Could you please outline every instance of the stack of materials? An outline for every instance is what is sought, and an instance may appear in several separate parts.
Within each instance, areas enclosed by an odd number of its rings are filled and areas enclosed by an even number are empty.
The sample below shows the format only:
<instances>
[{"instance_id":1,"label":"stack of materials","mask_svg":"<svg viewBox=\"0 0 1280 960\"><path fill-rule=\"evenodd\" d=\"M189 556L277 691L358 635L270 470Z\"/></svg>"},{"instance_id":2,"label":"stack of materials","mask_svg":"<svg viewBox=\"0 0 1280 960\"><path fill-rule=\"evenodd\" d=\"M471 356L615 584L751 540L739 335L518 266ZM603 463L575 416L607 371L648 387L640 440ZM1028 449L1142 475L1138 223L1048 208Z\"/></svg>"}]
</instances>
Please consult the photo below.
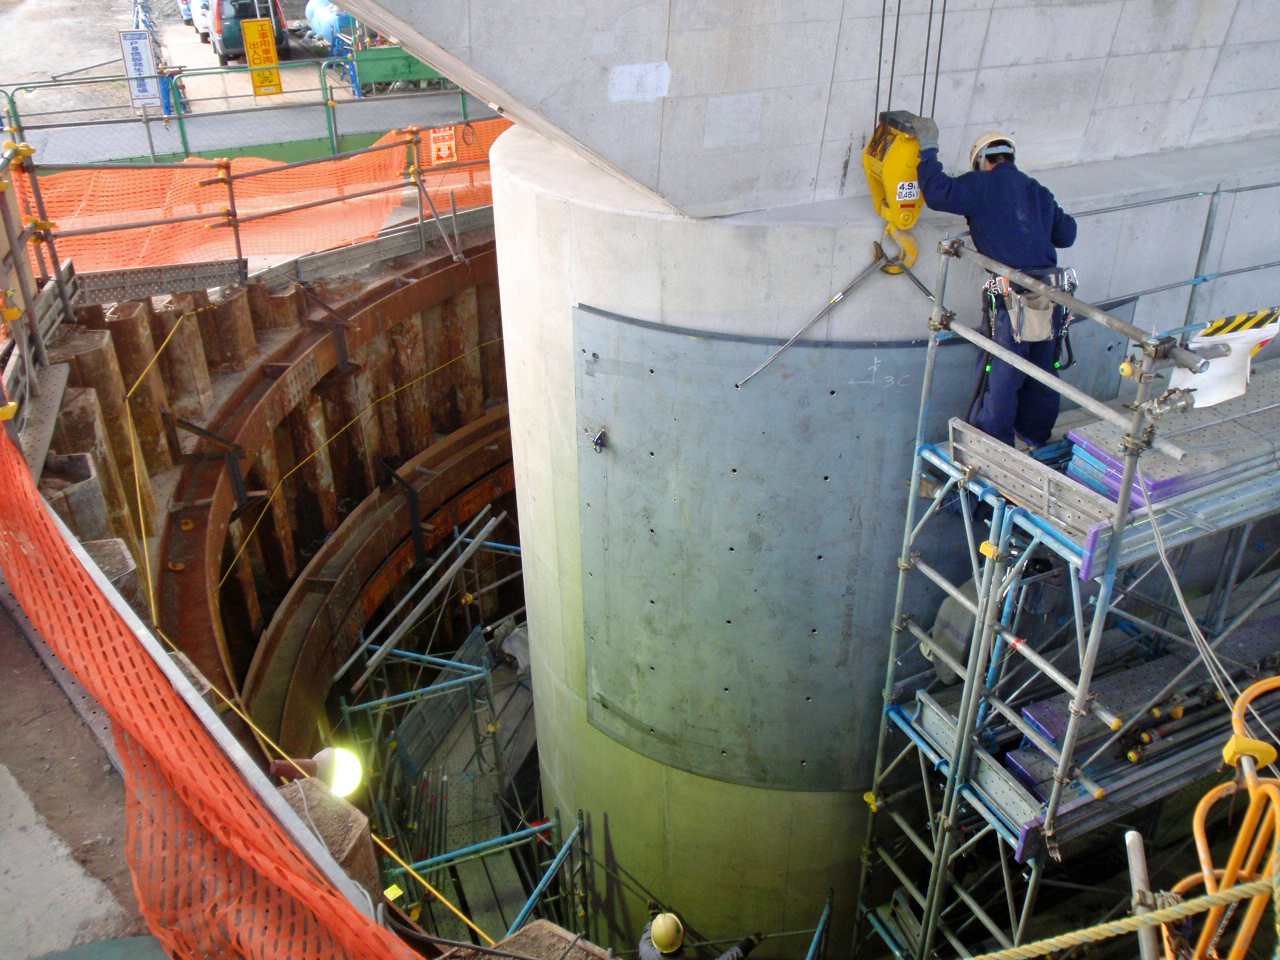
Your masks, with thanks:
<instances>
[{"instance_id":1,"label":"stack of materials","mask_svg":"<svg viewBox=\"0 0 1280 960\"><path fill-rule=\"evenodd\" d=\"M1254 475L1280 466L1280 367L1268 364L1273 369L1256 371L1247 394L1211 407L1167 416L1157 424L1159 435L1188 451L1181 463L1154 450L1143 453L1140 469L1153 505L1222 481ZM1074 448L1066 472L1072 478L1112 500L1118 502L1124 466L1122 447L1124 431L1105 421L1096 421L1069 431L1068 437ZM1136 478L1129 493L1131 508L1139 509L1145 506L1141 489Z\"/></svg>"},{"instance_id":2,"label":"stack of materials","mask_svg":"<svg viewBox=\"0 0 1280 960\"><path fill-rule=\"evenodd\" d=\"M1230 702L1222 700L1202 665L1179 677L1195 653L1186 647L1174 645L1162 655L1136 663L1124 656L1102 668L1091 689L1097 700L1126 721L1143 711L1132 728L1116 743L1086 767L1086 773L1107 790L1107 807L1118 799L1138 797L1144 803L1217 770L1222 762L1221 748L1230 734ZM1280 616L1273 616L1245 626L1223 639L1216 651L1232 680L1240 690L1256 679L1274 673L1280 661ZM1004 756L1004 764L1041 803L1046 800L1053 785L1055 762L1026 738ZM1061 748L1070 716L1070 698L1059 691L1046 698L1025 704L1021 709L1022 718L1054 747ZM1109 739L1112 731L1093 713L1084 719L1074 757L1083 762ZM1280 697L1270 696L1259 701L1257 712L1273 730L1280 719ZM1097 799L1074 786L1067 790L1068 810L1077 811ZM1111 809L1096 815L1105 821L1121 811ZM1254 735L1270 739L1261 727L1255 727Z\"/></svg>"}]
</instances>

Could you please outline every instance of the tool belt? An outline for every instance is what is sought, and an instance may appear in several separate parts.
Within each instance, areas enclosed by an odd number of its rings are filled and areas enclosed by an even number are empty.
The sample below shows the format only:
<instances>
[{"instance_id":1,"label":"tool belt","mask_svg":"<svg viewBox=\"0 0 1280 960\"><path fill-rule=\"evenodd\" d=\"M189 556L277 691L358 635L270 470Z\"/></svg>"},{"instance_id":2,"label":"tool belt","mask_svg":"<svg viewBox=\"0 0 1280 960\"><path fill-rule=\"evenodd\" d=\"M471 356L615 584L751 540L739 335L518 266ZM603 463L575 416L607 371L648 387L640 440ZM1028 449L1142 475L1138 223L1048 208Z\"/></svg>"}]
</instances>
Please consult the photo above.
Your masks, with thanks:
<instances>
[{"instance_id":1,"label":"tool belt","mask_svg":"<svg viewBox=\"0 0 1280 960\"><path fill-rule=\"evenodd\" d=\"M988 335L996 339L995 322L999 307L1004 306L1009 314L1013 337L1018 342L1041 342L1056 338L1054 365L1056 369L1066 369L1075 363L1068 332L1073 318L1066 311L1056 331L1053 322L1055 304L1047 298L1012 282L1006 277L991 275L984 285L983 312ZM1079 285L1073 268L1054 267L1041 270L1022 271L1057 289L1072 293Z\"/></svg>"}]
</instances>

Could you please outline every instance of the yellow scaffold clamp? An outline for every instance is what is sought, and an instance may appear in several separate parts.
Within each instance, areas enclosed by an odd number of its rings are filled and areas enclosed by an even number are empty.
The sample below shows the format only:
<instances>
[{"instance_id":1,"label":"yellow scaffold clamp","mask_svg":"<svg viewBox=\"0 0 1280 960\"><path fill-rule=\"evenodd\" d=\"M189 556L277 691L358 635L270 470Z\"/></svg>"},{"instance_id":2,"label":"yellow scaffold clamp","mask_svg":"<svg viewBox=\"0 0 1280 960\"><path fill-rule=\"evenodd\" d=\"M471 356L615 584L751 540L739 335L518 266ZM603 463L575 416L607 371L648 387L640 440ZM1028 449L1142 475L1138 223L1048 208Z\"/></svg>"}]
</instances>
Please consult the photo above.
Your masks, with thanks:
<instances>
[{"instance_id":1,"label":"yellow scaffold clamp","mask_svg":"<svg viewBox=\"0 0 1280 960\"><path fill-rule=\"evenodd\" d=\"M17 155L12 162L13 166L21 166L22 162L24 161L35 153L35 148L25 141L20 143L15 142L11 141L5 141L1 149L5 152L15 151Z\"/></svg>"},{"instance_id":2,"label":"yellow scaffold clamp","mask_svg":"<svg viewBox=\"0 0 1280 960\"><path fill-rule=\"evenodd\" d=\"M909 126L915 116L905 111L880 112L876 129L863 151L863 163L876 212L887 222L885 235L901 248L901 263L908 267L914 265L918 252L914 239L906 231L914 226L924 205L917 176L920 153L919 145ZM887 265L881 269L887 273L902 273L901 266Z\"/></svg>"},{"instance_id":3,"label":"yellow scaffold clamp","mask_svg":"<svg viewBox=\"0 0 1280 960\"><path fill-rule=\"evenodd\" d=\"M1277 757L1277 749L1270 744L1243 736L1234 732L1223 747L1223 758L1225 763L1234 767L1238 767L1241 759L1246 756L1254 758L1258 766L1266 766L1276 761Z\"/></svg>"}]
</instances>

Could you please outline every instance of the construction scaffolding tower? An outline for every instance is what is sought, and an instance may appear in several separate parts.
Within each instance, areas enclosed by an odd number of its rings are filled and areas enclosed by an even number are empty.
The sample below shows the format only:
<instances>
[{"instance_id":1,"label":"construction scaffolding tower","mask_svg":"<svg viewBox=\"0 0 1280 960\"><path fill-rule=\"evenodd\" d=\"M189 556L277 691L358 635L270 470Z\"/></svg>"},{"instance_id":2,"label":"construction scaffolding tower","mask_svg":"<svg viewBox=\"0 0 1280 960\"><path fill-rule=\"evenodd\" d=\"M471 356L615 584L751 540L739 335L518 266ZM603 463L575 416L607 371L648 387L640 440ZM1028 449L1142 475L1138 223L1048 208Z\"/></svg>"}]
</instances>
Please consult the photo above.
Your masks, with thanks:
<instances>
[{"instance_id":1,"label":"construction scaffolding tower","mask_svg":"<svg viewBox=\"0 0 1280 960\"><path fill-rule=\"evenodd\" d=\"M1280 510L1280 486L1273 411L1280 397L1280 376L1257 376L1247 396L1197 411L1187 390L1153 391L1156 370L1176 366L1199 372L1221 349L1187 349L1189 329L1155 336L950 239L942 241L885 679L884 700L858 893L864 937L876 932L899 960L975 953L1024 943L1047 865L1060 858L1060 846L1214 772L1230 722L1228 686L1269 669L1278 649L1275 624L1244 626L1280 589L1278 577L1228 622L1232 596L1242 596L1241 563L1254 521ZM1131 340L1135 351L1121 371L1137 386L1128 404L1105 404L1032 365L955 319L943 300L951 260L967 259ZM956 418L949 422L949 443L928 442L925 431L939 344L950 337L961 337L1056 390L1091 418L1052 451L1018 452ZM1196 545L1218 572L1194 617L1178 581ZM921 555L921 529L935 523L963 524L965 547L948 556ZM1264 725L1280 714L1274 702L1253 715ZM908 597L935 605L941 595L942 610L910 609ZM1045 461L1053 455L1073 463L1065 475ZM1268 569L1275 553L1255 565L1245 580Z\"/></svg>"}]
</instances>

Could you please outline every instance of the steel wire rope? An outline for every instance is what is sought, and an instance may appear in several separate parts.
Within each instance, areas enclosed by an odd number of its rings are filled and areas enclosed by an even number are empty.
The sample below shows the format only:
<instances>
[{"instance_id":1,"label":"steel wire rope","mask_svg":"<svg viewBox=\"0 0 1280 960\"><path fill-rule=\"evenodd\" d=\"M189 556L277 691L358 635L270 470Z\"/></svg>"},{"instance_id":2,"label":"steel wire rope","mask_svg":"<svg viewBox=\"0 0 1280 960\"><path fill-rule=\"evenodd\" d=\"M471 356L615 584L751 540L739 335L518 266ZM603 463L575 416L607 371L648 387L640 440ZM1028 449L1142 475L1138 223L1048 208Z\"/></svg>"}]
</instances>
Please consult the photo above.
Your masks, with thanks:
<instances>
[{"instance_id":1,"label":"steel wire rope","mask_svg":"<svg viewBox=\"0 0 1280 960\"><path fill-rule=\"evenodd\" d=\"M886 113L891 110L893 87L896 74L896 62L901 16L901 6L902 0L897 0L897 6L895 14L895 24L892 55L890 67L888 87L886 95Z\"/></svg>"},{"instance_id":2,"label":"steel wire rope","mask_svg":"<svg viewBox=\"0 0 1280 960\"><path fill-rule=\"evenodd\" d=\"M349 421L336 431L314 450L309 453L283 475L269 494L263 504L263 509L248 532L244 535L244 542L228 564L227 570L218 582L219 588L223 585L231 573L265 514L265 507L272 502L286 481L303 466L341 436L366 413L375 406L395 396L402 391L432 376L451 365L488 346L502 341L503 337L497 337L476 346L454 357L433 369L399 386L385 394L372 400Z\"/></svg>"},{"instance_id":3,"label":"steel wire rope","mask_svg":"<svg viewBox=\"0 0 1280 960\"><path fill-rule=\"evenodd\" d=\"M1241 691L1205 637L1190 609L1171 563L1168 559L1162 532L1155 518L1155 514L1143 474L1139 467L1135 474L1147 508L1150 524L1159 556L1191 636L1224 703L1230 711L1232 702L1241 696ZM1280 743L1280 739L1250 703L1249 712L1257 722L1275 742ZM1280 772L1273 763L1266 766L1279 778ZM1233 699L1232 691L1237 695Z\"/></svg>"},{"instance_id":4,"label":"steel wire rope","mask_svg":"<svg viewBox=\"0 0 1280 960\"><path fill-rule=\"evenodd\" d=\"M928 74L928 64L932 34L932 23L934 15L935 0L930 0L927 23L926 40L922 68L919 115L923 116ZM936 97L936 70L935 72L935 101Z\"/></svg>"},{"instance_id":5,"label":"steel wire rope","mask_svg":"<svg viewBox=\"0 0 1280 960\"><path fill-rule=\"evenodd\" d=\"M930 110L930 116L936 115L936 107L938 88L938 81L940 73L940 65L945 27L948 0L943 0L939 28L939 34L935 56L934 79L934 87Z\"/></svg>"},{"instance_id":6,"label":"steel wire rope","mask_svg":"<svg viewBox=\"0 0 1280 960\"><path fill-rule=\"evenodd\" d=\"M210 684L209 688L220 700L248 726L261 745L265 743L264 753L269 755L273 752L280 758L292 764L298 773L306 775L294 758L290 757L259 727L242 707L237 700L227 696L216 684ZM482 930L392 850L384 840L371 832L370 837L384 852L470 928L491 945L497 942ZM411 385L441 370L472 353L503 338L494 338L453 358L431 371L373 401L321 447L326 446L374 406ZM195 314L191 312L182 315L126 396L128 400L171 340L183 318ZM176 653L181 653L180 647L159 627L158 620L154 615L154 588L150 582L150 566L147 560L148 584L153 612L153 630ZM129 404L126 401L126 420L130 434L131 446L139 456L140 451ZM142 519L143 513L140 476L135 468L135 488L142 532L145 540L145 523ZM256 522L254 526L245 536L243 543L247 544L257 526ZM232 570L244 549L243 544L231 563ZM301 466L304 460L282 478L281 482ZM278 484L267 501L268 505L279 488ZM317 448L307 459L319 452ZM258 517L259 523L266 509Z\"/></svg>"},{"instance_id":7,"label":"steel wire rope","mask_svg":"<svg viewBox=\"0 0 1280 960\"><path fill-rule=\"evenodd\" d=\"M883 67L884 35L887 18L887 0L882 0L882 6L880 32L877 61L877 69L875 103L873 111L872 128L874 129L878 122L881 82Z\"/></svg>"}]
</instances>

